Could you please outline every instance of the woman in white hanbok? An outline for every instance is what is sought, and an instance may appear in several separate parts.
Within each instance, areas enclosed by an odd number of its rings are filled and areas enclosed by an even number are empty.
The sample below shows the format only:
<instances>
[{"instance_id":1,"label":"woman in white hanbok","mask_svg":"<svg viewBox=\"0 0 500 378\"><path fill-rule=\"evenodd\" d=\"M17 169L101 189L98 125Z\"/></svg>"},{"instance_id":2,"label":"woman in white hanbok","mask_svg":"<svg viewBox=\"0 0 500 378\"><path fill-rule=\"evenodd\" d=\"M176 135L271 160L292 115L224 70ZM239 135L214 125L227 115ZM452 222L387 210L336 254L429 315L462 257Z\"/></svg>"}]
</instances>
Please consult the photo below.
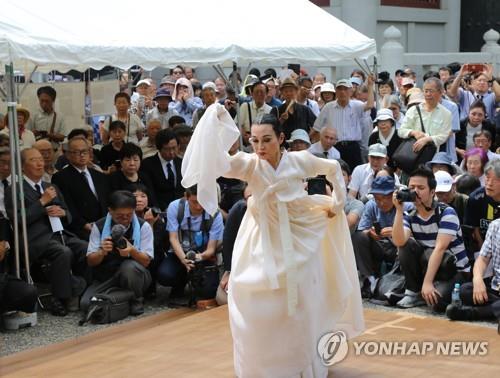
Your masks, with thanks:
<instances>
[{"instance_id":1,"label":"woman in white hanbok","mask_svg":"<svg viewBox=\"0 0 500 378\"><path fill-rule=\"evenodd\" d=\"M209 107L198 124L185 154L182 169L184 187L198 184L198 200L208 212L213 214L217 208L216 177L223 176L247 181L252 191L247 210L240 227L234 248L229 284L228 304L233 343L235 373L239 377L324 377L329 373L317 350L318 341L325 332L341 330L350 338L362 333L364 325L360 293L349 230L343 209L346 191L338 162L316 157L306 151L288 153L279 149L284 137L272 116L265 116L260 124L252 125L251 134L255 154L240 152L231 157L227 152L239 135L239 130L223 106L215 104ZM333 185L332 196L308 195L304 188L304 179L324 174Z\"/></svg>"}]
</instances>

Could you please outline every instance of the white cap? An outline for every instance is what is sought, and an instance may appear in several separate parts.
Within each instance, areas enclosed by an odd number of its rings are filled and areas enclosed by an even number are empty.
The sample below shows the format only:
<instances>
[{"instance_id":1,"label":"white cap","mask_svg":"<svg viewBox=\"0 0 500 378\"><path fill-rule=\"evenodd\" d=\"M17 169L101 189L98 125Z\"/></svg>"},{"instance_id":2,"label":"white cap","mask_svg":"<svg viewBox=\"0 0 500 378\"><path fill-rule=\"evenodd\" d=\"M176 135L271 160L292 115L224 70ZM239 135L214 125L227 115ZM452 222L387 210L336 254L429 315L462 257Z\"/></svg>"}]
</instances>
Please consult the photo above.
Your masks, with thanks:
<instances>
[{"instance_id":1,"label":"white cap","mask_svg":"<svg viewBox=\"0 0 500 378\"><path fill-rule=\"evenodd\" d=\"M320 91L321 93L326 92L331 92L335 93L335 88L333 84L328 82L325 83L321 85L321 89Z\"/></svg>"},{"instance_id":2,"label":"white cap","mask_svg":"<svg viewBox=\"0 0 500 378\"><path fill-rule=\"evenodd\" d=\"M395 120L393 116L393 112L390 109L386 108L381 108L377 113L377 115L374 121L373 122L374 124L378 122L379 121L388 120L392 120L394 124L395 122Z\"/></svg>"},{"instance_id":3,"label":"white cap","mask_svg":"<svg viewBox=\"0 0 500 378\"><path fill-rule=\"evenodd\" d=\"M291 134L291 138L287 141L290 143L295 142L293 141L299 140L303 141L309 144L310 146L311 142L308 134L305 130L301 129L295 129Z\"/></svg>"},{"instance_id":4,"label":"white cap","mask_svg":"<svg viewBox=\"0 0 500 378\"><path fill-rule=\"evenodd\" d=\"M139 81L136 85L136 87L138 87L144 84L148 86L151 86L151 83L149 79L143 79Z\"/></svg>"},{"instance_id":5,"label":"white cap","mask_svg":"<svg viewBox=\"0 0 500 378\"><path fill-rule=\"evenodd\" d=\"M387 147L380 143L376 143L369 146L368 156L383 157L387 157Z\"/></svg>"},{"instance_id":6,"label":"white cap","mask_svg":"<svg viewBox=\"0 0 500 378\"><path fill-rule=\"evenodd\" d=\"M436 192L449 192L451 189L454 182L454 181L452 177L449 173L445 171L440 170L434 173L434 174L437 184L435 191Z\"/></svg>"},{"instance_id":7,"label":"white cap","mask_svg":"<svg viewBox=\"0 0 500 378\"><path fill-rule=\"evenodd\" d=\"M414 87L415 83L414 80L408 77L404 77L402 80L401 85L404 86L409 85L413 85Z\"/></svg>"},{"instance_id":8,"label":"white cap","mask_svg":"<svg viewBox=\"0 0 500 378\"><path fill-rule=\"evenodd\" d=\"M209 82L204 83L202 86L202 90L207 89L205 88L210 88L214 90L216 92L218 92L216 85L214 82L209 81Z\"/></svg>"}]
</instances>

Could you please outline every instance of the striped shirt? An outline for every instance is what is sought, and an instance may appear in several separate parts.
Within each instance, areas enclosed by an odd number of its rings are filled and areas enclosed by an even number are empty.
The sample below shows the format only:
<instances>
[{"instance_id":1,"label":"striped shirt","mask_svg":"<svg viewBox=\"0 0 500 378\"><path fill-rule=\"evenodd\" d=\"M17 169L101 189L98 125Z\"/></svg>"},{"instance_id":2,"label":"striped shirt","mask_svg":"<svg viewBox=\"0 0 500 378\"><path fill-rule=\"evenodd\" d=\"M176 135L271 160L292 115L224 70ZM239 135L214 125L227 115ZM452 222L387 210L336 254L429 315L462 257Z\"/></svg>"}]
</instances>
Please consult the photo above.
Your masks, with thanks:
<instances>
[{"instance_id":1,"label":"striped shirt","mask_svg":"<svg viewBox=\"0 0 500 378\"><path fill-rule=\"evenodd\" d=\"M493 269L493 277L491 281L491 285L492 289L496 290L500 290L500 218L490 223L485 239L480 252L480 256L487 258L492 258L490 263Z\"/></svg>"},{"instance_id":2,"label":"striped shirt","mask_svg":"<svg viewBox=\"0 0 500 378\"><path fill-rule=\"evenodd\" d=\"M361 141L362 137L362 121L365 116L365 104L358 100L350 100L348 104L344 107L341 106L335 101L326 104L321 111L313 126L314 130L319 131L325 127L333 127L337 132L338 141Z\"/></svg>"},{"instance_id":3,"label":"striped shirt","mask_svg":"<svg viewBox=\"0 0 500 378\"><path fill-rule=\"evenodd\" d=\"M439 234L445 234L453 236L453 237L447 249L451 251L456 258L455 264L459 271L470 271L469 262L462 237L462 233L458 217L455 211L452 207L446 206L441 212L440 216L435 212L427 219L421 218L416 212L412 215L404 214L404 228L410 230L415 240L426 248L434 249L436 245L436 239Z\"/></svg>"},{"instance_id":4,"label":"striped shirt","mask_svg":"<svg viewBox=\"0 0 500 378\"><path fill-rule=\"evenodd\" d=\"M488 92L483 95L459 88L458 101L459 106L460 110L460 118L461 120L465 119L468 115L470 109L470 105L476 101L481 100L484 104L486 108L487 112L487 119L493 122L495 118L496 102L496 95L492 92Z\"/></svg>"}]
</instances>

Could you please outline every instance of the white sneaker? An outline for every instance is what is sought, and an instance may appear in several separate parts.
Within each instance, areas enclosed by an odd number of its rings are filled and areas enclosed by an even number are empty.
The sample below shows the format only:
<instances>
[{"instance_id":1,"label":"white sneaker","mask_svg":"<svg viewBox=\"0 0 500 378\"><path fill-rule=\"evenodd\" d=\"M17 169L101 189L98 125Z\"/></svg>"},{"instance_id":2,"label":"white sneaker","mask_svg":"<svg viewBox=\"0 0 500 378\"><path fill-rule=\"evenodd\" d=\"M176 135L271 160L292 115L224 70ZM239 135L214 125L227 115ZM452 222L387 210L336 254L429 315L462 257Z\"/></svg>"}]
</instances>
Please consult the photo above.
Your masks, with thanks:
<instances>
[{"instance_id":1,"label":"white sneaker","mask_svg":"<svg viewBox=\"0 0 500 378\"><path fill-rule=\"evenodd\" d=\"M397 302L397 306L403 308L409 308L421 306L426 304L420 294L412 295L406 294L401 300Z\"/></svg>"}]
</instances>

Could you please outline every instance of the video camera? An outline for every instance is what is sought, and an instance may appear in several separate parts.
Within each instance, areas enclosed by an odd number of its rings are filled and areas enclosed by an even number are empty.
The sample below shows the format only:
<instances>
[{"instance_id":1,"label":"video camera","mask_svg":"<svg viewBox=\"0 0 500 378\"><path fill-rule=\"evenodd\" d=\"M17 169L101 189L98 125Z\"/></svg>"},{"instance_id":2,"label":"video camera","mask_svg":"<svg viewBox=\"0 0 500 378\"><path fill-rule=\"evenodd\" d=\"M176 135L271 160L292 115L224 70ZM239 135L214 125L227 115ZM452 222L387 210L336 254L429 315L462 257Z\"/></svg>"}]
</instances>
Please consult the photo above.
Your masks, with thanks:
<instances>
[{"instance_id":1,"label":"video camera","mask_svg":"<svg viewBox=\"0 0 500 378\"><path fill-rule=\"evenodd\" d=\"M403 188L398 190L396 194L396 198L400 203L405 202L415 202L417 197L417 195L415 191L407 188Z\"/></svg>"}]
</instances>

